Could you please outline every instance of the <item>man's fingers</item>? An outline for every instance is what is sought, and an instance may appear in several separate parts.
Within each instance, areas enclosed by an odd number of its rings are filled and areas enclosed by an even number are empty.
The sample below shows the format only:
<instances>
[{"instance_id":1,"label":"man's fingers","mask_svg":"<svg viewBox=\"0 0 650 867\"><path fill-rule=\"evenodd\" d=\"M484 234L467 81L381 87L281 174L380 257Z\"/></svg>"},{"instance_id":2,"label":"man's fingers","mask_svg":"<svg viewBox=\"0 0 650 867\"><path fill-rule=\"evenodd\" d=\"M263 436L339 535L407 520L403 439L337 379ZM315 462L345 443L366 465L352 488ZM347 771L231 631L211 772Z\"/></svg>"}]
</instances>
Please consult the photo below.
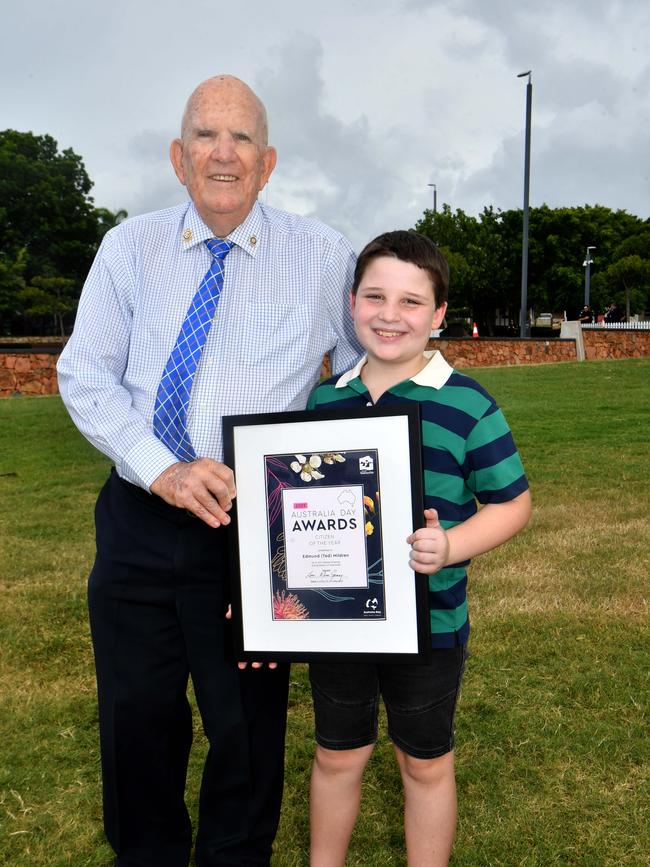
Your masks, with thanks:
<instances>
[{"instance_id":1,"label":"man's fingers","mask_svg":"<svg viewBox=\"0 0 650 867\"><path fill-rule=\"evenodd\" d=\"M231 520L228 514L221 506L218 501L207 492L197 495L193 502L186 508L196 516L213 527L217 527L229 524Z\"/></svg>"},{"instance_id":2,"label":"man's fingers","mask_svg":"<svg viewBox=\"0 0 650 867\"><path fill-rule=\"evenodd\" d=\"M236 493L233 473L226 465L207 459L203 459L194 463L192 473L188 477L188 486L193 495L205 509L223 523L228 523L226 512L230 510Z\"/></svg>"},{"instance_id":3,"label":"man's fingers","mask_svg":"<svg viewBox=\"0 0 650 867\"><path fill-rule=\"evenodd\" d=\"M229 476L224 477L211 467L207 468L207 473L198 480L198 490L204 496L196 498L203 502L206 491L212 499L217 501L222 510L227 511L231 508L235 493L234 483L232 480L232 475L226 466L220 465L216 465L228 471Z\"/></svg>"},{"instance_id":4,"label":"man's fingers","mask_svg":"<svg viewBox=\"0 0 650 867\"><path fill-rule=\"evenodd\" d=\"M222 463L211 461L213 475L217 476L226 487L226 492L231 501L236 495L236 489L233 471L226 465Z\"/></svg>"},{"instance_id":5,"label":"man's fingers","mask_svg":"<svg viewBox=\"0 0 650 867\"><path fill-rule=\"evenodd\" d=\"M179 462L166 469L151 485L151 491L172 505L186 509L212 527L217 527L231 522L227 513L230 509L236 492L232 470L225 465L207 458L187 463Z\"/></svg>"}]
</instances>

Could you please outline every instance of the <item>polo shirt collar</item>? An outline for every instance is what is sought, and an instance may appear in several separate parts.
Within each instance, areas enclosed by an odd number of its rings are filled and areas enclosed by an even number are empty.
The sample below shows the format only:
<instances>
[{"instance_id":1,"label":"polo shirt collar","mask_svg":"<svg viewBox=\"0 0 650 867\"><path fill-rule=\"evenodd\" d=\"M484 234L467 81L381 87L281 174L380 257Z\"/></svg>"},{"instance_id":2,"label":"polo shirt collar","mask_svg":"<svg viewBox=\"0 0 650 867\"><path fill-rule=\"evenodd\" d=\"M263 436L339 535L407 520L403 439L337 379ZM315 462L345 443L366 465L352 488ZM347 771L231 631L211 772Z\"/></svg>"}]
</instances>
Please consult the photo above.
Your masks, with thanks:
<instances>
[{"instance_id":1,"label":"polo shirt collar","mask_svg":"<svg viewBox=\"0 0 650 867\"><path fill-rule=\"evenodd\" d=\"M411 379L415 384L440 389L446 384L453 372L453 369L438 350L425 352L425 356L429 358L427 365L417 374Z\"/></svg>"},{"instance_id":2,"label":"polo shirt collar","mask_svg":"<svg viewBox=\"0 0 650 867\"><path fill-rule=\"evenodd\" d=\"M409 380L419 385L440 389L445 385L453 372L453 369L438 350L423 353L429 360L426 366L417 374ZM349 385L352 381L360 376L361 371L368 357L364 355L355 366L340 377L335 384L335 388L341 388Z\"/></svg>"},{"instance_id":3,"label":"polo shirt collar","mask_svg":"<svg viewBox=\"0 0 650 867\"><path fill-rule=\"evenodd\" d=\"M353 380L359 377L361 371L367 360L367 356L365 354L354 367L341 375L335 384L335 388L342 388L348 385Z\"/></svg>"},{"instance_id":4,"label":"polo shirt collar","mask_svg":"<svg viewBox=\"0 0 650 867\"><path fill-rule=\"evenodd\" d=\"M263 226L263 213L257 200L246 219L227 236L223 240L229 240L254 257L257 253ZM204 223L192 202L190 201L184 218L181 230L181 242L183 249L188 249L215 237L213 231Z\"/></svg>"}]
</instances>

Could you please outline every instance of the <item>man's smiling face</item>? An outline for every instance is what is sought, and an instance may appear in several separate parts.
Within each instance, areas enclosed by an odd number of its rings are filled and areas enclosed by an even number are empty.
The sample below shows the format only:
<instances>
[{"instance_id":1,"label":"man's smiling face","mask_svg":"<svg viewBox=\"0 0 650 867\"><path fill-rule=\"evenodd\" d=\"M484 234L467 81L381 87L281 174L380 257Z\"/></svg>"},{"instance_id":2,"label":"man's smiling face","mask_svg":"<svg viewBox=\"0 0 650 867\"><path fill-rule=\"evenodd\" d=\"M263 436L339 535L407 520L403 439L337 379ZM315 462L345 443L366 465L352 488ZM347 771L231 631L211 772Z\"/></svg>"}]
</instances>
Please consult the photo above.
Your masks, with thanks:
<instances>
[{"instance_id":1,"label":"man's smiling face","mask_svg":"<svg viewBox=\"0 0 650 867\"><path fill-rule=\"evenodd\" d=\"M263 108L249 88L237 79L224 77L211 79L199 86L190 99L183 121L182 138L172 141L170 156L176 175L185 186L200 216L218 237L226 236L245 220L254 204L258 193L265 185L276 163L276 152L266 144L266 125Z\"/></svg>"}]
</instances>

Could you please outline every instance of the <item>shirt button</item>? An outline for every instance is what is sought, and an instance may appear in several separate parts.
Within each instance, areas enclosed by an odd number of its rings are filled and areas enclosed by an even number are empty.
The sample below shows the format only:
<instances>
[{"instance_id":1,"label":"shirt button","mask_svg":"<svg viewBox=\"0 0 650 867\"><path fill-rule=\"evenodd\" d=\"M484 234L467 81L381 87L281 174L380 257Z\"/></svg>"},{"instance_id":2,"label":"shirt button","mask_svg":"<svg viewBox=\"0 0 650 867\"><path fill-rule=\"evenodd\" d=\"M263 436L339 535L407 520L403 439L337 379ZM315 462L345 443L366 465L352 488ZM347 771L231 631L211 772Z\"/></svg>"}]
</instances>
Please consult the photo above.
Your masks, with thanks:
<instances>
[{"instance_id":1,"label":"shirt button","mask_svg":"<svg viewBox=\"0 0 650 867\"><path fill-rule=\"evenodd\" d=\"M373 405L371 400L366 403L367 404L365 405L369 407Z\"/></svg>"}]
</instances>

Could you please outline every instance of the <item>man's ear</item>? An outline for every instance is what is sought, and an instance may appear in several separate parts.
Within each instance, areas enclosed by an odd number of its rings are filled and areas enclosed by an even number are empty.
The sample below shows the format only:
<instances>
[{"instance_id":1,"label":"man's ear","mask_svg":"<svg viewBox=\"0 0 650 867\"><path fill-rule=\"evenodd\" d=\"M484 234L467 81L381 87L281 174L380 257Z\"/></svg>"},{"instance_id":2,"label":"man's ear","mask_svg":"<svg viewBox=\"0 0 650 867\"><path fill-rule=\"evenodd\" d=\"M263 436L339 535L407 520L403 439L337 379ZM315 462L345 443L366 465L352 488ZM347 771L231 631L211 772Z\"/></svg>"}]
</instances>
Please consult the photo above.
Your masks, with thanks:
<instances>
[{"instance_id":1,"label":"man's ear","mask_svg":"<svg viewBox=\"0 0 650 867\"><path fill-rule=\"evenodd\" d=\"M181 184L185 185L185 177L183 167L183 141L179 138L175 138L170 145L170 159L175 173Z\"/></svg>"},{"instance_id":2,"label":"man's ear","mask_svg":"<svg viewBox=\"0 0 650 867\"><path fill-rule=\"evenodd\" d=\"M260 190L261 191L268 181L277 163L277 153L276 149L268 145L262 157L263 167Z\"/></svg>"}]
</instances>

